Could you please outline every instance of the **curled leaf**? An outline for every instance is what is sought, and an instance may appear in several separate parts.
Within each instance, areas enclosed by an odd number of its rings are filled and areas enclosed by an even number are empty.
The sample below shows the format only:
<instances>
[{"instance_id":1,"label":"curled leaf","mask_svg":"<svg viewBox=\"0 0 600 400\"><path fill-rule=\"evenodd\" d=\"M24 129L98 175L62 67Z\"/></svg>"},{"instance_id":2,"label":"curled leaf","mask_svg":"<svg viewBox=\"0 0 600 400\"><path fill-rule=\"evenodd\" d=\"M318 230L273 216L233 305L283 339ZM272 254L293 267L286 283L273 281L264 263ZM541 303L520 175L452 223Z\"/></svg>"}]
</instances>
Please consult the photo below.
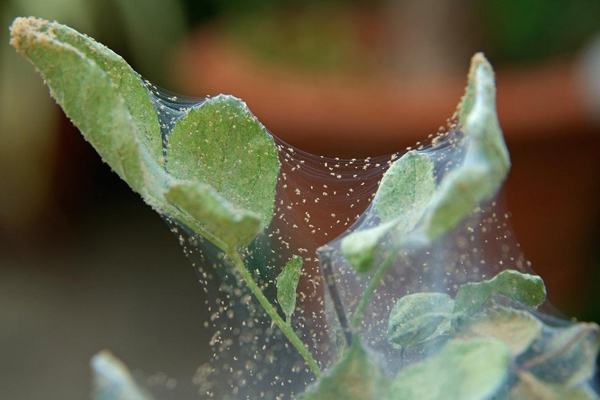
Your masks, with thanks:
<instances>
[{"instance_id":1,"label":"curled leaf","mask_svg":"<svg viewBox=\"0 0 600 400\"><path fill-rule=\"evenodd\" d=\"M130 93L143 89L141 79L133 84L123 81L120 88L108 73L82 51L64 39L66 37L72 38L75 34L65 26L34 18L16 18L11 27L11 44L36 66L49 88L52 95L68 116L81 131L83 135L96 149L107 164L138 193L152 197L147 184L149 165L154 159L152 152L141 144L147 133L154 133L160 141L160 132L156 115L136 115L135 120L127 106L122 91ZM91 48L95 46L100 54L114 54L102 46L89 44ZM127 70L126 66L113 58L108 64L114 67L119 63L119 70ZM140 107L151 105L147 93L140 103ZM89 43L93 39L86 38Z\"/></svg>"},{"instance_id":2,"label":"curled leaf","mask_svg":"<svg viewBox=\"0 0 600 400\"><path fill-rule=\"evenodd\" d=\"M422 228L425 236L432 240L449 230L470 213L481 202L492 197L500 188L510 168L510 160L499 124L496 112L494 74L492 67L482 54L478 53L472 59L466 91L459 107L458 117L467 141L466 153L462 164L448 173L441 182L434 196Z\"/></svg>"},{"instance_id":3,"label":"curled leaf","mask_svg":"<svg viewBox=\"0 0 600 400\"><path fill-rule=\"evenodd\" d=\"M546 297L546 290L543 280L538 276L523 273L513 270L504 270L491 280L472 283L467 283L460 286L456 295L454 312L465 314L469 316L478 311L491 296L498 295L503 295L514 301L530 307L536 307L543 303Z\"/></svg>"}]
</instances>

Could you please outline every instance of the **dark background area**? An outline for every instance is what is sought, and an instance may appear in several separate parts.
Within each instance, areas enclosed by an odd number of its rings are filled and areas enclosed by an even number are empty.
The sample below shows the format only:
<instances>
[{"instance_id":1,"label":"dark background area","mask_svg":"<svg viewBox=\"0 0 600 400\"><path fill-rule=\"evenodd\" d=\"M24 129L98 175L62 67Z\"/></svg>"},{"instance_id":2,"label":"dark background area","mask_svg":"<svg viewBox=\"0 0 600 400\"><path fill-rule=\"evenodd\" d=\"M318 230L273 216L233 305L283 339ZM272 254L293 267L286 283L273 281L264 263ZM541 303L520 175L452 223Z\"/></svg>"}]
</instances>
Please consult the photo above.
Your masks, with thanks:
<instances>
[{"instance_id":1,"label":"dark background area","mask_svg":"<svg viewBox=\"0 0 600 400\"><path fill-rule=\"evenodd\" d=\"M591 44L600 31L600 1L445 0L436 2L386 1L302 1L262 0L248 4L242 1L165 1L3 0L0 11L0 115L0 399L87 399L90 388L89 358L106 347L154 383L173 376L186 387L200 364L208 359L203 290L177 242L160 217L109 170L57 107L33 69L8 44L8 27L14 16L29 15L60 21L88 34L125 57L138 72L158 85L186 95L201 96L223 92L241 97L272 132L295 146L321 155L361 157L398 151L434 133L451 116L461 96L471 54L483 50L497 71L499 117L514 165L502 195L524 252L547 284L551 301L568 316L600 322L600 245L600 189L599 74Z\"/></svg>"}]
</instances>

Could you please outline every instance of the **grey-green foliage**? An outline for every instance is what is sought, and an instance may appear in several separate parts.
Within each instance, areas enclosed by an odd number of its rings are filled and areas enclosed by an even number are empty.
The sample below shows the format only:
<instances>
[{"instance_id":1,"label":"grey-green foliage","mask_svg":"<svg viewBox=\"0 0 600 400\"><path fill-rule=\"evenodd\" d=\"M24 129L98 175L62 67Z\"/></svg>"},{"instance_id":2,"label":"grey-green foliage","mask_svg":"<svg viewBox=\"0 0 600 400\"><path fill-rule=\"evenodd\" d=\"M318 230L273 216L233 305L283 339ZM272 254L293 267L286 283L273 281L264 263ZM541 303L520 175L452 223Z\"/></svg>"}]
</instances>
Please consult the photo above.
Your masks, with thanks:
<instances>
[{"instance_id":1,"label":"grey-green foliage","mask_svg":"<svg viewBox=\"0 0 600 400\"><path fill-rule=\"evenodd\" d=\"M278 302L286 317L287 324L291 323L291 318L295 310L297 294L296 293L298 284L301 276L303 260L302 257L294 255L284 267L277 279L277 296Z\"/></svg>"},{"instance_id":2,"label":"grey-green foliage","mask_svg":"<svg viewBox=\"0 0 600 400\"><path fill-rule=\"evenodd\" d=\"M510 392L510 400L596 400L600 398L591 389L585 385L575 387L568 387L563 385L544 382L538 379L532 374L525 372L519 372L519 381L513 387Z\"/></svg>"},{"instance_id":3,"label":"grey-green foliage","mask_svg":"<svg viewBox=\"0 0 600 400\"><path fill-rule=\"evenodd\" d=\"M444 233L471 212L480 202L493 196L501 186L510 168L510 159L499 124L496 111L496 93L493 68L480 52L474 56L472 60L466 91L459 107L458 119L467 139L467 149L463 163L445 176L437 189L425 219L422 229L426 237L432 239Z\"/></svg>"},{"instance_id":4,"label":"grey-green foliage","mask_svg":"<svg viewBox=\"0 0 600 400\"><path fill-rule=\"evenodd\" d=\"M464 338L481 337L491 337L500 340L506 344L510 351L513 357L517 357L526 351L536 340L541 339L543 323L529 312L505 307L492 308L486 313L477 318L469 319L458 328L459 336Z\"/></svg>"},{"instance_id":5,"label":"grey-green foliage","mask_svg":"<svg viewBox=\"0 0 600 400\"><path fill-rule=\"evenodd\" d=\"M152 400L152 397L142 389L138 387L126 366L118 359L108 352L104 351L94 356L91 363L94 381L93 390L93 400Z\"/></svg>"},{"instance_id":6,"label":"grey-green foliage","mask_svg":"<svg viewBox=\"0 0 600 400\"><path fill-rule=\"evenodd\" d=\"M493 393L494 398L505 398L517 400L528 398L535 399L597 399L596 395L586 385L596 372L596 359L600 346L600 328L594 323L578 323L565 328L547 328L529 309L534 309L545 300L545 289L541 278L511 270L507 270L486 281L461 285L454 300L444 293L417 293L404 296L397 303L390 314L388 339L392 345L404 348L416 345L444 334L447 341L443 344L439 353L400 372L389 394L402 393L403 398L460 398L465 392L456 397L444 387L433 386L432 391L437 394L429 397L419 391L419 385L411 386L413 381L424 383L424 376L453 376L454 371L446 372L440 369L452 364L459 366L464 354L448 350L448 346L453 347L460 343L463 349L474 348L483 340L492 340L503 345L512 363L510 384ZM478 382L481 378L476 371L464 369L460 373L464 382ZM410 391L399 391L397 385L398 379L408 386ZM505 305L507 299L514 305L523 309L512 308ZM462 385L458 379L456 389Z\"/></svg>"},{"instance_id":7,"label":"grey-green foliage","mask_svg":"<svg viewBox=\"0 0 600 400\"><path fill-rule=\"evenodd\" d=\"M352 345L336 363L331 368L325 377L320 380L314 387L309 387L301 398L305 400L331 400L335 399L354 400L379 400L384 399L389 387L390 380L371 359L367 351L363 346L358 338L354 338Z\"/></svg>"},{"instance_id":8,"label":"grey-green foliage","mask_svg":"<svg viewBox=\"0 0 600 400\"><path fill-rule=\"evenodd\" d=\"M571 387L587 381L593 377L596 370L596 359L600 346L600 330L597 324L590 323L579 323L571 326L540 345L534 355L523 363L522 368L530 372L539 379L548 382L562 384Z\"/></svg>"},{"instance_id":9,"label":"grey-green foliage","mask_svg":"<svg viewBox=\"0 0 600 400\"><path fill-rule=\"evenodd\" d=\"M464 134L463 142L455 145L465 148L464 159L441 177L441 181L436 183L433 163L425 153L411 151L396 161L384 175L374 200L374 206L380 225L350 234L341 242L341 250L352 266L359 272L370 271L377 251L388 234L394 237L391 241L392 251L412 243L429 243L449 230L472 212L479 204L495 195L505 178L510 167L510 161L496 114L494 75L492 68L481 53L473 57L465 95L459 105L458 120Z\"/></svg>"},{"instance_id":10,"label":"grey-green foliage","mask_svg":"<svg viewBox=\"0 0 600 400\"><path fill-rule=\"evenodd\" d=\"M390 314L388 325L387 337L389 342L396 346L407 347L415 345L443 334L451 327L449 323L454 306L454 301L449 295L442 293L415 293L401 298L395 305Z\"/></svg>"},{"instance_id":11,"label":"grey-green foliage","mask_svg":"<svg viewBox=\"0 0 600 400\"><path fill-rule=\"evenodd\" d=\"M279 166L276 148L272 138L241 101L230 96L218 96L189 111L174 127L167 145L168 161L163 158L161 134L157 116L142 80L122 58L92 39L60 24L33 18L17 18L11 27L11 44L37 67L57 102L107 163L149 204L160 212L187 225L226 252L237 245L245 245L271 221ZM194 203L200 199L204 200L202 206Z\"/></svg>"},{"instance_id":12,"label":"grey-green foliage","mask_svg":"<svg viewBox=\"0 0 600 400\"><path fill-rule=\"evenodd\" d=\"M400 371L394 380L385 400L401 400L408 399L431 400L483 400L490 399L501 390L508 377L510 361L510 352L503 342L493 339L476 339L466 341L455 339L446 343L440 352L421 362L412 365Z\"/></svg>"},{"instance_id":13,"label":"grey-green foliage","mask_svg":"<svg viewBox=\"0 0 600 400\"><path fill-rule=\"evenodd\" d=\"M456 295L454 312L468 315L472 315L480 309L490 297L497 295L501 295L529 307L536 307L543 303L546 297L546 289L543 281L539 276L521 273L514 270L505 270L500 273L490 280L473 283L467 283L460 286Z\"/></svg>"}]
</instances>

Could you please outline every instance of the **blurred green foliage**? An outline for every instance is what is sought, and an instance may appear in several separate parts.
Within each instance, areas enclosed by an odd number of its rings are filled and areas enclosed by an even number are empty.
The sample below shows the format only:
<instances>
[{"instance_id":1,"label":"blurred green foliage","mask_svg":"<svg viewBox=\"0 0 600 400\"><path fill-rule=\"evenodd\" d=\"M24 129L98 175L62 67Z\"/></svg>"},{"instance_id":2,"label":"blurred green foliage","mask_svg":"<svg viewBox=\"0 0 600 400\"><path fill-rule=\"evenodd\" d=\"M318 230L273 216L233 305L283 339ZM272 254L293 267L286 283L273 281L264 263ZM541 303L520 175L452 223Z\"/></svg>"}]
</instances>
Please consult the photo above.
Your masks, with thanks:
<instances>
[{"instance_id":1,"label":"blurred green foliage","mask_svg":"<svg viewBox=\"0 0 600 400\"><path fill-rule=\"evenodd\" d=\"M480 23L486 42L489 46L485 51L499 61L532 61L567 53L571 53L579 48L596 32L600 29L600 1L590 0L571 0L567 1L557 0L487 0L476 3L479 10Z\"/></svg>"}]
</instances>

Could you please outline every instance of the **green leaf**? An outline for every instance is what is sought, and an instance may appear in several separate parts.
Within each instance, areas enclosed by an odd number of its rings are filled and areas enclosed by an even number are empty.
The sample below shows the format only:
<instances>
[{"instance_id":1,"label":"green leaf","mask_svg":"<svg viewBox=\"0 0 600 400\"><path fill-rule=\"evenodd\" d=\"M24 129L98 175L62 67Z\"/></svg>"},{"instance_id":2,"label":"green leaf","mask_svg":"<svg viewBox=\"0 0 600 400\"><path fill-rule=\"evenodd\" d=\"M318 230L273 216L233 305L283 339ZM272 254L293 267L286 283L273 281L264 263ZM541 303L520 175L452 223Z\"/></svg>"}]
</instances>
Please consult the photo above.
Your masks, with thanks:
<instances>
[{"instance_id":1,"label":"green leaf","mask_svg":"<svg viewBox=\"0 0 600 400\"><path fill-rule=\"evenodd\" d=\"M382 240L387 233L392 230L397 237L404 237L412 231L424 214L435 188L435 180L433 176L433 164L428 156L414 151L410 151L393 163L383 177L379 188L373 201L374 207L381 224L369 229L354 232L343 239L341 245L342 252L354 268L359 272L368 272L372 267L376 252L382 244Z\"/></svg>"},{"instance_id":2,"label":"green leaf","mask_svg":"<svg viewBox=\"0 0 600 400\"><path fill-rule=\"evenodd\" d=\"M443 293L416 293L402 297L395 305L391 312L388 325L387 337L389 342L396 346L405 347L413 346L443 334L451 327L449 323L454 305L454 302L451 297Z\"/></svg>"},{"instance_id":3,"label":"green leaf","mask_svg":"<svg viewBox=\"0 0 600 400\"><path fill-rule=\"evenodd\" d=\"M220 95L207 100L197 108L191 109L185 118L178 121L168 137L167 156L167 169L178 180L203 182L215 189L219 194L236 208L254 213L258 216L263 228L268 227L273 215L275 190L279 168L278 156L273 138L251 113L243 102L231 96Z\"/></svg>"},{"instance_id":4,"label":"green leaf","mask_svg":"<svg viewBox=\"0 0 600 400\"><path fill-rule=\"evenodd\" d=\"M319 381L316 386L309 388L304 394L302 398L306 400L331 400L335 399L354 400L379 400L383 398L389 386L389 380L376 364L372 362L367 352L357 337L355 337L352 345L342 358L335 363L328 372L326 376Z\"/></svg>"},{"instance_id":5,"label":"green leaf","mask_svg":"<svg viewBox=\"0 0 600 400\"><path fill-rule=\"evenodd\" d=\"M17 18L11 27L11 44L37 67L50 89L51 94L61 106L67 115L80 130L84 136L96 149L105 161L135 190L143 195L147 193L145 181L148 177L149 164L153 157L146 148L141 145L144 135L139 132L139 128L155 124L154 131L160 140L159 127L155 112L151 121L137 115L144 120L134 120L121 93L121 89L104 70L84 53L69 43L61 41L57 34L65 35L66 27L46 21L33 18ZM145 103L149 102L146 94ZM138 79L137 86L142 84ZM127 90L127 85L121 82Z\"/></svg>"},{"instance_id":6,"label":"green leaf","mask_svg":"<svg viewBox=\"0 0 600 400\"><path fill-rule=\"evenodd\" d=\"M119 360L106 350L94 356L91 362L94 378L93 400L151 400L151 396L137 386L127 367Z\"/></svg>"},{"instance_id":7,"label":"green leaf","mask_svg":"<svg viewBox=\"0 0 600 400\"><path fill-rule=\"evenodd\" d=\"M162 139L155 109L151 101L147 90L138 73L134 71L124 59L105 46L69 27L55 23L50 23L46 21L41 21L43 25L48 25L47 29L51 31L58 41L72 46L103 70L117 89L122 98L136 128L136 137L152 158L152 161L163 164L162 148Z\"/></svg>"},{"instance_id":8,"label":"green leaf","mask_svg":"<svg viewBox=\"0 0 600 400\"><path fill-rule=\"evenodd\" d=\"M514 359L524 352L531 346L533 342L541 337L543 324L536 318L528 312L502 307L496 309L492 309L486 314L469 320L467 324L459 328L460 332L460 337L467 338L477 337L488 338L494 338L502 341L509 349Z\"/></svg>"},{"instance_id":9,"label":"green leaf","mask_svg":"<svg viewBox=\"0 0 600 400\"><path fill-rule=\"evenodd\" d=\"M510 354L508 348L500 341L493 339L475 339L466 341L454 339L447 342L439 353L425 360L410 366L400 371L393 382L385 399L392 400L416 399L423 400L483 400L490 399L496 394L501 391L507 379L510 361Z\"/></svg>"},{"instance_id":10,"label":"green leaf","mask_svg":"<svg viewBox=\"0 0 600 400\"><path fill-rule=\"evenodd\" d=\"M435 188L435 180L433 174L433 164L427 155L414 151L410 151L391 165L384 175L373 202L377 215L382 222L395 221L400 231L406 233L411 231L422 217Z\"/></svg>"},{"instance_id":11,"label":"green leaf","mask_svg":"<svg viewBox=\"0 0 600 400\"><path fill-rule=\"evenodd\" d=\"M295 310L296 304L296 293L302 270L303 259L300 256L294 255L284 267L277 279L277 296L278 302L283 311L286 316L286 320L288 324L291 322L291 318Z\"/></svg>"},{"instance_id":12,"label":"green leaf","mask_svg":"<svg viewBox=\"0 0 600 400\"><path fill-rule=\"evenodd\" d=\"M209 185L202 183L179 183L172 186L165 194L165 198L181 212L175 217L205 237L215 240L224 242L227 247L233 247L237 245L247 245L262 229L261 222L258 215L248 211L237 209L230 204ZM226 247L220 244L221 248Z\"/></svg>"},{"instance_id":13,"label":"green leaf","mask_svg":"<svg viewBox=\"0 0 600 400\"><path fill-rule=\"evenodd\" d=\"M504 270L491 280L474 283L467 283L460 286L456 295L454 312L466 314L468 316L472 315L479 310L490 297L496 295L502 295L507 297L512 300L527 306L536 307L543 303L546 297L546 290L542 279L538 276L528 274L524 274L514 270Z\"/></svg>"},{"instance_id":14,"label":"green leaf","mask_svg":"<svg viewBox=\"0 0 600 400\"><path fill-rule=\"evenodd\" d=\"M534 375L522 371L519 375L519 382L510 390L510 400L598 400L599 398L591 389L585 386L579 386L574 388L559 384L548 383L537 379Z\"/></svg>"},{"instance_id":15,"label":"green leaf","mask_svg":"<svg viewBox=\"0 0 600 400\"><path fill-rule=\"evenodd\" d=\"M529 371L539 379L549 382L563 384L569 386L574 386L590 379L594 376L596 369L596 360L600 346L600 330L597 324L591 323L577 323L563 330L550 339L538 346L540 350L538 354L524 361L521 365L521 369Z\"/></svg>"},{"instance_id":16,"label":"green leaf","mask_svg":"<svg viewBox=\"0 0 600 400\"><path fill-rule=\"evenodd\" d=\"M496 112L494 74L492 67L482 54L478 53L473 57L469 74L466 92L459 106L458 117L467 141L465 158L462 164L445 176L437 189L430 206L427 216L421 229L426 237L432 240L446 232L471 213L474 208L483 201L490 198L499 190L510 168L510 160L499 124Z\"/></svg>"}]
</instances>

